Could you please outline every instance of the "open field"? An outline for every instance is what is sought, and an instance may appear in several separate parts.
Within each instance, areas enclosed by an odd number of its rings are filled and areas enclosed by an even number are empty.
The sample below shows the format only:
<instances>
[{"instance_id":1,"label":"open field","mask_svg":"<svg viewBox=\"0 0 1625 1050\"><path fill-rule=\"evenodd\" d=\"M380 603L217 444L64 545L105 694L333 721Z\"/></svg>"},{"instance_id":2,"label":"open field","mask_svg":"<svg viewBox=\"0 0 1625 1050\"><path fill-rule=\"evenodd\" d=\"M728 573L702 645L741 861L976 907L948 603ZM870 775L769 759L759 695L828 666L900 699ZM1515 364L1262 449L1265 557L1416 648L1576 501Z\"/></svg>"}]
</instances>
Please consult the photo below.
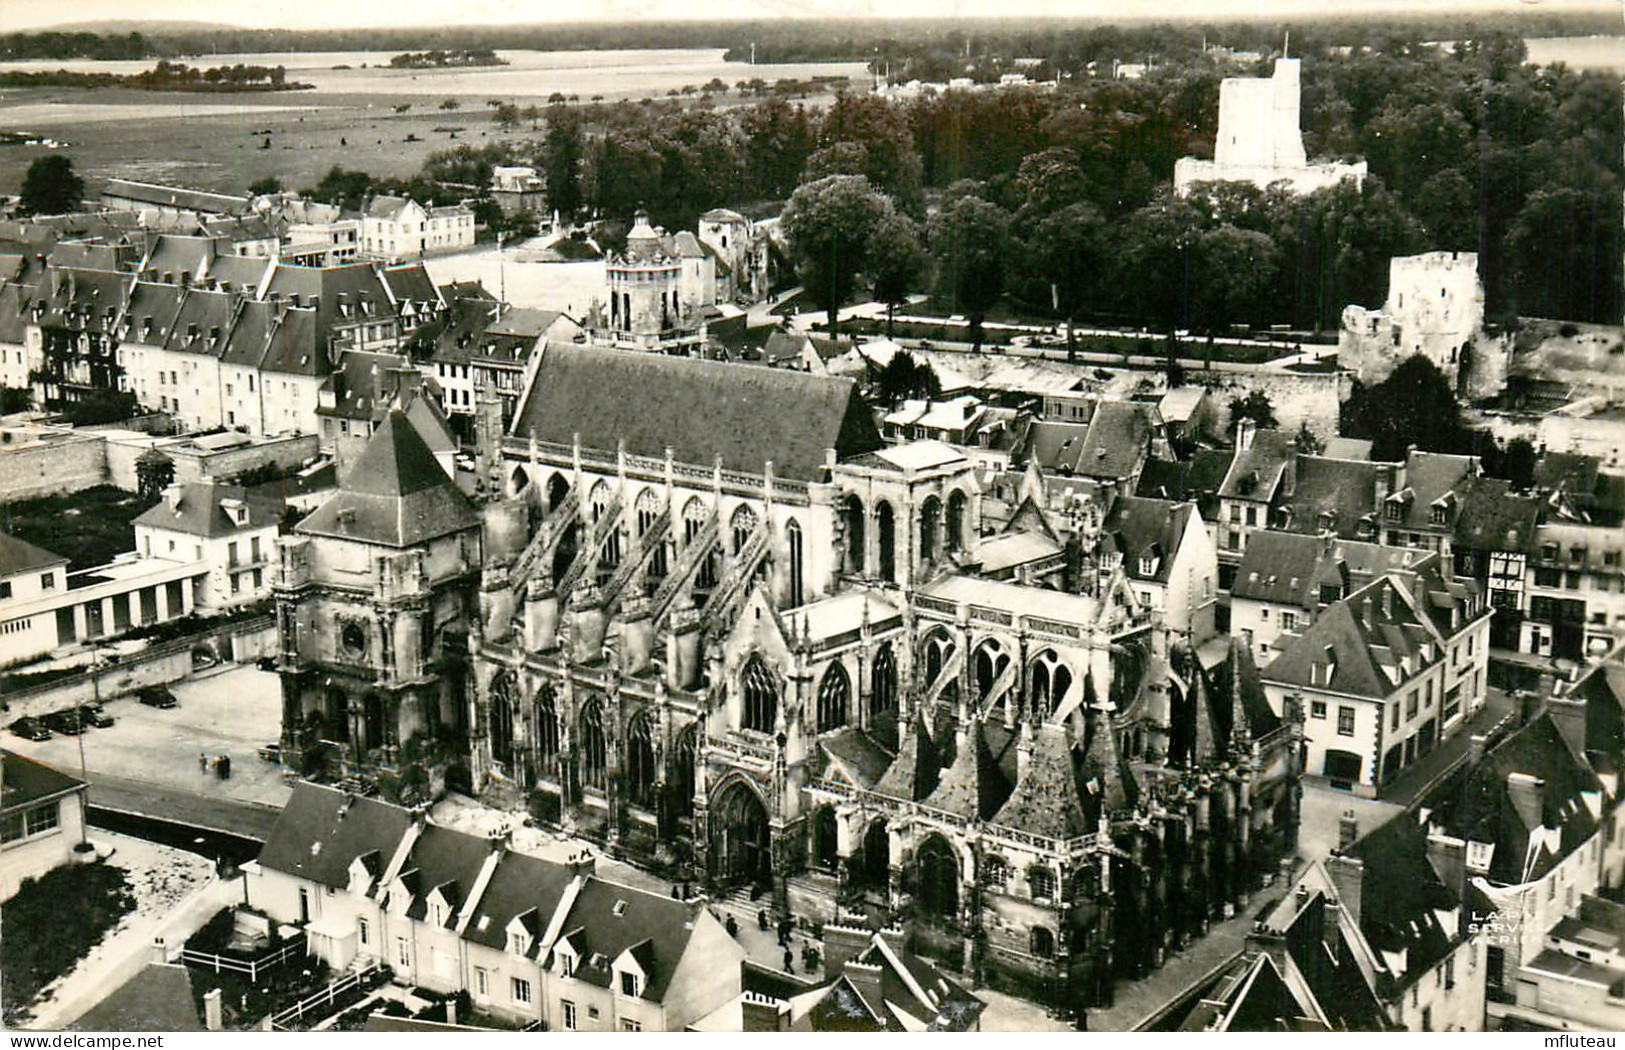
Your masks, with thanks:
<instances>
[{"instance_id":1,"label":"open field","mask_svg":"<svg viewBox=\"0 0 1625 1050\"><path fill-rule=\"evenodd\" d=\"M218 191L240 191L257 179L273 175L294 189L312 186L335 164L383 177L413 176L431 152L457 145L537 139L541 133L527 126L508 133L497 129L487 102L493 99L543 107L554 92L587 101L666 97L668 91L720 78L731 89L738 80L808 79L814 76L864 76L862 63L751 65L722 61L720 50L603 52L501 52L511 66L473 69L397 70L375 67L390 56L377 53L341 53L208 56L208 63L240 61L287 65L290 77L316 84L316 90L216 95L140 91L126 88L23 88L0 91L0 130L38 132L68 143L68 152L93 195L102 180L117 177L167 181ZM16 194L30 162L52 150L42 146L0 146L0 194ZM150 68L151 62L0 63L0 68L71 68L124 74ZM459 109L440 111L444 99L457 99ZM718 104L736 103L740 97L731 91Z\"/></svg>"}]
</instances>

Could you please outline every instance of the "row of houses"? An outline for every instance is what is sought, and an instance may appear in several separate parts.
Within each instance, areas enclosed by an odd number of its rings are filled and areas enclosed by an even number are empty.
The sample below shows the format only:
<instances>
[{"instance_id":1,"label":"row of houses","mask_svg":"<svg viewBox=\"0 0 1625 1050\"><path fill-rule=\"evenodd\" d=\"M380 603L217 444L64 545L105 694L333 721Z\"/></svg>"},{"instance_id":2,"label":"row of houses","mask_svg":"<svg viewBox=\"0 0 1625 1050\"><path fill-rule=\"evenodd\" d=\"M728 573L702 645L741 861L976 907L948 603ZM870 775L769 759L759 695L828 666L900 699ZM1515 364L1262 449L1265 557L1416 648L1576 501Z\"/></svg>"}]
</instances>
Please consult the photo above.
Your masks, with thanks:
<instances>
[{"instance_id":1,"label":"row of houses","mask_svg":"<svg viewBox=\"0 0 1625 1050\"><path fill-rule=\"evenodd\" d=\"M554 1031L629 1032L779 1030L965 1030L976 1025L983 1003L904 947L900 934L854 928L826 933L825 981L812 983L778 972L769 983L776 995L747 986L746 953L703 899L689 900L621 884L596 874L596 861L584 853L561 863L516 850L510 835L483 838L436 824L425 813L303 782L297 786L257 860L245 866L247 904L277 921L302 926L310 953L339 971L370 960L388 967L395 982L443 993L467 992L477 1010L514 1027L537 1026Z\"/></svg>"}]
</instances>

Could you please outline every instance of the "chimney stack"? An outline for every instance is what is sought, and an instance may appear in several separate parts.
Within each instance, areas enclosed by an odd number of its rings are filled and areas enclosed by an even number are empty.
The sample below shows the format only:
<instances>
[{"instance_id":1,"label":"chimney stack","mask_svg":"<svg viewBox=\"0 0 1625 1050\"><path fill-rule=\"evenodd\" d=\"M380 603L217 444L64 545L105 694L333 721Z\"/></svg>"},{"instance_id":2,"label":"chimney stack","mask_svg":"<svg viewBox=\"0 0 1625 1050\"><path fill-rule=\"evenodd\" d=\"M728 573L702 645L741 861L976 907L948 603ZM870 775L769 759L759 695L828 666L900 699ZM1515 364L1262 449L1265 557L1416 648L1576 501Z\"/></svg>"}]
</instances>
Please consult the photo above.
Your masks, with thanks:
<instances>
[{"instance_id":1,"label":"chimney stack","mask_svg":"<svg viewBox=\"0 0 1625 1050\"><path fill-rule=\"evenodd\" d=\"M587 850L583 850L570 858L567 863L567 867L572 877L578 877L585 878L594 876L596 867L596 856Z\"/></svg>"},{"instance_id":2,"label":"chimney stack","mask_svg":"<svg viewBox=\"0 0 1625 1050\"><path fill-rule=\"evenodd\" d=\"M1357 818L1353 809L1346 809L1340 815L1338 824L1339 832L1339 849L1346 849L1358 840L1359 835Z\"/></svg>"},{"instance_id":3,"label":"chimney stack","mask_svg":"<svg viewBox=\"0 0 1625 1050\"><path fill-rule=\"evenodd\" d=\"M1544 811L1545 781L1528 774L1515 772L1508 775L1507 788L1511 802L1521 821L1529 828L1544 826Z\"/></svg>"},{"instance_id":4,"label":"chimney stack","mask_svg":"<svg viewBox=\"0 0 1625 1050\"><path fill-rule=\"evenodd\" d=\"M840 974L848 961L859 957L871 946L872 933L864 927L827 924L823 927L824 945L824 969L827 976L834 978Z\"/></svg>"},{"instance_id":5,"label":"chimney stack","mask_svg":"<svg viewBox=\"0 0 1625 1050\"><path fill-rule=\"evenodd\" d=\"M1460 896L1464 891L1466 875L1466 841L1437 831L1428 836L1426 849L1428 860L1442 883Z\"/></svg>"},{"instance_id":6,"label":"chimney stack","mask_svg":"<svg viewBox=\"0 0 1625 1050\"><path fill-rule=\"evenodd\" d=\"M1467 753L1468 768L1476 767L1482 760L1487 749L1488 739L1485 734L1471 734L1469 741L1469 745Z\"/></svg>"},{"instance_id":7,"label":"chimney stack","mask_svg":"<svg viewBox=\"0 0 1625 1050\"><path fill-rule=\"evenodd\" d=\"M1568 696L1560 698L1555 696L1547 699L1547 712L1564 739L1576 754L1584 754L1586 736L1585 725L1586 705L1583 699Z\"/></svg>"},{"instance_id":8,"label":"chimney stack","mask_svg":"<svg viewBox=\"0 0 1625 1050\"><path fill-rule=\"evenodd\" d=\"M1335 852L1328 860L1326 866L1337 892L1341 905L1347 912L1352 922L1358 927L1361 921L1364 865L1360 859L1346 856Z\"/></svg>"},{"instance_id":9,"label":"chimney stack","mask_svg":"<svg viewBox=\"0 0 1625 1050\"><path fill-rule=\"evenodd\" d=\"M742 1031L746 1033L788 1031L790 1024L790 1006L788 1002L758 992L746 990L741 997Z\"/></svg>"}]
</instances>

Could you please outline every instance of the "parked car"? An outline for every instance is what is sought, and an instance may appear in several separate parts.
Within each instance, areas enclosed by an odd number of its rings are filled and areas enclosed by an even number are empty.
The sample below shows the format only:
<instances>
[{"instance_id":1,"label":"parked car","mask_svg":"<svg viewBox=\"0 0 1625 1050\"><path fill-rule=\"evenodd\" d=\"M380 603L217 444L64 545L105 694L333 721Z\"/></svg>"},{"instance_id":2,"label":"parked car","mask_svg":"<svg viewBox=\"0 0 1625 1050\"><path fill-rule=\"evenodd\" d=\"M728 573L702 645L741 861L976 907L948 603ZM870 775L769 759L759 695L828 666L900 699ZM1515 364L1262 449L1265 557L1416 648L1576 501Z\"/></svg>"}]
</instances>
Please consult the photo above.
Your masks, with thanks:
<instances>
[{"instance_id":1,"label":"parked car","mask_svg":"<svg viewBox=\"0 0 1625 1050\"><path fill-rule=\"evenodd\" d=\"M44 717L44 721L49 728L55 732L67 735L77 735L89 726L81 718L80 714L74 708L50 713Z\"/></svg>"},{"instance_id":2,"label":"parked car","mask_svg":"<svg viewBox=\"0 0 1625 1050\"><path fill-rule=\"evenodd\" d=\"M170 690L162 686L141 687L135 695L140 703L147 706L162 709L170 709L178 707L178 701Z\"/></svg>"},{"instance_id":3,"label":"parked car","mask_svg":"<svg viewBox=\"0 0 1625 1050\"><path fill-rule=\"evenodd\" d=\"M50 739L53 735L51 731L41 719L33 716L24 716L11 723L10 728L11 732L25 739L37 742Z\"/></svg>"},{"instance_id":4,"label":"parked car","mask_svg":"<svg viewBox=\"0 0 1625 1050\"><path fill-rule=\"evenodd\" d=\"M105 709L99 706L86 704L80 708L85 724L99 728L107 728L114 725L115 719L106 713Z\"/></svg>"},{"instance_id":5,"label":"parked car","mask_svg":"<svg viewBox=\"0 0 1625 1050\"><path fill-rule=\"evenodd\" d=\"M258 754L261 759L271 762L281 762L280 743L273 742L265 745L258 748Z\"/></svg>"}]
</instances>

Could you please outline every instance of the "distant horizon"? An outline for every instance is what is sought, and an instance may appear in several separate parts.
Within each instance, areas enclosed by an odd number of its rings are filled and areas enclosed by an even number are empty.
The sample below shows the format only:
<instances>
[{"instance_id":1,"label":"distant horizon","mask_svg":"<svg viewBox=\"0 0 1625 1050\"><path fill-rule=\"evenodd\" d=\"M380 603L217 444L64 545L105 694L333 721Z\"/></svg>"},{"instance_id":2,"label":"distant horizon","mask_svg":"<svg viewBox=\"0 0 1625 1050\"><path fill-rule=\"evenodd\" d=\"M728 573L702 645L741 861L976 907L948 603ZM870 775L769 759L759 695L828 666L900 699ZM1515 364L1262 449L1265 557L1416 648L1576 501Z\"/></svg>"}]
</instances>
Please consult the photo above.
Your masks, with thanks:
<instances>
[{"instance_id":1,"label":"distant horizon","mask_svg":"<svg viewBox=\"0 0 1625 1050\"><path fill-rule=\"evenodd\" d=\"M335 6L330 0L248 0L238 5L239 18L229 22L198 18L182 0L148 0L143 6L153 17L132 19L126 0L80 0L72 17L61 17L61 4L44 0L10 0L0 12L0 32L128 32L126 27L149 26L153 32L264 31L317 32L373 28L394 31L451 27L518 28L541 26L712 21L733 25L747 22L840 20L949 22L964 20L1016 20L1117 23L1155 21L1250 21L1295 18L1312 19L1384 14L1435 17L1447 13L1494 15L1549 13L1581 15L1617 10L1617 4L1599 0L1429 0L1423 7L1400 0L1185 0L1173 11L1165 0L1154 3L1130 0L950 0L945 11L938 0L802 0L792 5L783 0L603 0L569 4L517 2L513 0L462 0L454 4L456 18L448 20L445 0L360 0Z\"/></svg>"}]
</instances>

